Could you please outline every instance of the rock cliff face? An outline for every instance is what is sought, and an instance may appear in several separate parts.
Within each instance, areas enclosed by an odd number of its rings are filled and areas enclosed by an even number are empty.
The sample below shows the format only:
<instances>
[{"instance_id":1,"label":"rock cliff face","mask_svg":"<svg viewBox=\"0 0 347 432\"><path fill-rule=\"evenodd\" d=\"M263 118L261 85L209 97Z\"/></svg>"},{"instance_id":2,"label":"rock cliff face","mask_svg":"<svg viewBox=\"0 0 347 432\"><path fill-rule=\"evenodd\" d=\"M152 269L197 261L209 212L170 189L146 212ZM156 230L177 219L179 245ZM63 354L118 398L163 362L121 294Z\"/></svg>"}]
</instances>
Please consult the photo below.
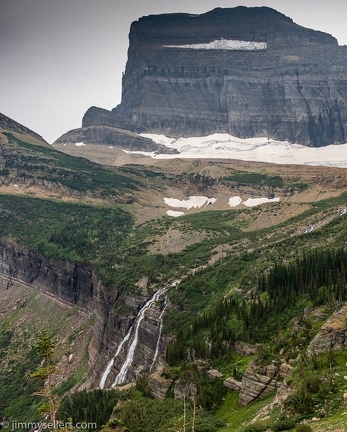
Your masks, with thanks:
<instances>
[{"instance_id":1,"label":"rock cliff face","mask_svg":"<svg viewBox=\"0 0 347 432\"><path fill-rule=\"evenodd\" d=\"M96 290L98 284L98 280L91 267L84 265L73 264L66 262L56 263L40 255L34 254L29 251L2 245L0 245L0 274L1 282L9 289L14 281L32 285L60 299L87 309L91 309Z\"/></svg>"},{"instance_id":2,"label":"rock cliff face","mask_svg":"<svg viewBox=\"0 0 347 432\"><path fill-rule=\"evenodd\" d=\"M115 383L118 376L117 385L134 380L145 372L149 372L155 369L156 363L159 358L164 352L164 339L161 330L162 315L165 308L165 297L159 297L152 302L150 296L142 296L128 295L125 300L126 305L129 309L129 313L125 315L120 315L110 308L107 313L107 327L106 327L99 345L101 354L98 367L93 377L94 385L99 384L104 388L111 388ZM123 380L119 378L119 374L123 369ZM107 373L108 364L110 366ZM104 383L101 385L102 379ZM119 347L122 347L119 352Z\"/></svg>"},{"instance_id":3,"label":"rock cliff face","mask_svg":"<svg viewBox=\"0 0 347 432\"><path fill-rule=\"evenodd\" d=\"M289 18L267 7L255 8L238 7L231 9L217 9L201 15L179 14L168 14L144 17L133 23L130 29L128 59L122 85L122 103L113 110L113 116L104 112L88 111L83 120L83 126L110 126L132 124L128 129L161 134L177 137L188 136L201 136L216 132L228 133L242 138L261 136L313 146L321 146L346 142L347 104L347 47L338 46L336 39L325 33L304 28L296 24Z\"/></svg>"},{"instance_id":4,"label":"rock cliff face","mask_svg":"<svg viewBox=\"0 0 347 432\"><path fill-rule=\"evenodd\" d=\"M67 262L57 262L16 246L2 244L0 248L0 284L10 291L13 284L25 284L40 290L60 301L75 305L89 315L95 317L95 321L92 338L88 346L90 371L89 375L81 385L87 388L97 388L108 361L114 353L129 329L135 322L139 312L148 299L148 296L127 296L123 301L123 309L125 303L129 313L125 315L119 314L118 307L119 294L115 289L111 293L103 288L93 268L88 265L80 265ZM138 344L134 353L133 361L128 370L127 381L134 379L141 373L150 371L155 362L163 352L164 347L161 335L161 314L165 304L164 299L159 299L147 311L138 332ZM107 388L112 384L128 354L129 345L125 345L125 350L121 354L110 372ZM129 344L134 340L131 336Z\"/></svg>"},{"instance_id":5,"label":"rock cliff face","mask_svg":"<svg viewBox=\"0 0 347 432\"><path fill-rule=\"evenodd\" d=\"M157 144L149 138L142 137L136 134L136 127L128 121L114 113L97 107L92 107L86 113L83 119L82 128L75 129L68 132L55 141L54 146L59 148L67 143L99 144L106 145L118 146L131 151L157 151L163 153L173 153L173 151L161 145Z\"/></svg>"}]
</instances>

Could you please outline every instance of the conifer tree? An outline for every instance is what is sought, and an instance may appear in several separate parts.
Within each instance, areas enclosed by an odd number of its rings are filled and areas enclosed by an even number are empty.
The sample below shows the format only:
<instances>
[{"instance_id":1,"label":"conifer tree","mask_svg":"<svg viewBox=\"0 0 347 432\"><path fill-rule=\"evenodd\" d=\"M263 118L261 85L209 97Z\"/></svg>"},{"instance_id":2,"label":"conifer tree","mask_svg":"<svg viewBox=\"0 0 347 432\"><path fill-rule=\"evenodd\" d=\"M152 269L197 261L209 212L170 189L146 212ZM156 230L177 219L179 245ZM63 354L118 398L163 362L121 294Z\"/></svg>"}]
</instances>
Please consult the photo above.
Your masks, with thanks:
<instances>
[{"instance_id":1,"label":"conifer tree","mask_svg":"<svg viewBox=\"0 0 347 432\"><path fill-rule=\"evenodd\" d=\"M53 361L55 342L52 337L48 335L47 331L43 330L40 334L37 342L35 348L38 354L42 359L41 365L34 372L29 375L30 378L37 379L44 379L44 384L42 388L33 394L47 398L47 402L43 403L40 408L40 412L45 415L48 415L52 428L53 432L57 432L57 422L56 415L60 405L61 400L60 400L59 396L53 393L53 377L57 372L57 368Z\"/></svg>"}]
</instances>

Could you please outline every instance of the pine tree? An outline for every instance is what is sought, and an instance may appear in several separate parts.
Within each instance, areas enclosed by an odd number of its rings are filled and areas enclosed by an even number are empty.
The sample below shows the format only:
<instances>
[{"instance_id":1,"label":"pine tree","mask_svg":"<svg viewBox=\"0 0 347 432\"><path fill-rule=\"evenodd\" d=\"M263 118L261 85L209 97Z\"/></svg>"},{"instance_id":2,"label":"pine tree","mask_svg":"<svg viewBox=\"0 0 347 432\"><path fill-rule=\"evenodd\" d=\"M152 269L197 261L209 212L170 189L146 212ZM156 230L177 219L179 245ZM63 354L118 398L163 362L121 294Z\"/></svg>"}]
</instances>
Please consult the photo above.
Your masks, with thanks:
<instances>
[{"instance_id":1,"label":"pine tree","mask_svg":"<svg viewBox=\"0 0 347 432\"><path fill-rule=\"evenodd\" d=\"M53 362L53 358L55 343L51 336L50 337L45 329L40 334L37 342L35 348L38 354L42 359L42 365L29 375L29 377L35 379L42 379L45 381L43 387L38 391L33 394L47 398L47 400L40 408L41 413L49 416L50 423L52 424L52 431L57 432L57 422L56 415L61 401L58 395L53 394L53 376L57 373L57 369Z\"/></svg>"}]
</instances>

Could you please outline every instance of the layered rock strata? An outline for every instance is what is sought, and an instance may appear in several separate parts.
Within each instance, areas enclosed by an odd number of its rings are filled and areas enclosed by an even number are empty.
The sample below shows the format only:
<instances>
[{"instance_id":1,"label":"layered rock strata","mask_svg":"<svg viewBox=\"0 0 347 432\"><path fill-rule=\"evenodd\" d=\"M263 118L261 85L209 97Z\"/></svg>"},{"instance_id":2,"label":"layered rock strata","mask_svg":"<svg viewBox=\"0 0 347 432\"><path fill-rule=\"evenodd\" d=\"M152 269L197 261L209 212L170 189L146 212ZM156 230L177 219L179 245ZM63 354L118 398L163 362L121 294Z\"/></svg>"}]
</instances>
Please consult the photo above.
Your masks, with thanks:
<instances>
[{"instance_id":1,"label":"layered rock strata","mask_svg":"<svg viewBox=\"0 0 347 432\"><path fill-rule=\"evenodd\" d=\"M347 305L345 305L334 313L321 328L316 337L312 340L307 349L307 353L311 356L313 355L322 354L331 351L343 350L347 348L347 325L346 321L347 311Z\"/></svg>"},{"instance_id":2,"label":"layered rock strata","mask_svg":"<svg viewBox=\"0 0 347 432\"><path fill-rule=\"evenodd\" d=\"M291 366L285 363L280 365L272 364L264 366L256 365L255 362L251 362L248 366L244 374L240 383L232 379L226 380L224 383L225 386L234 390L239 391L239 404L243 406L258 398L264 397L278 388L281 384L281 380L292 374L293 370Z\"/></svg>"},{"instance_id":3,"label":"layered rock strata","mask_svg":"<svg viewBox=\"0 0 347 432\"><path fill-rule=\"evenodd\" d=\"M132 24L129 37L128 60L123 80L122 104L114 110L127 118L141 130L176 136L206 135L216 132L226 132L242 138L260 136L315 146L344 142L346 130L347 66L346 47L339 47L335 39L330 35L298 26L289 18L269 8L251 8L239 7L231 9L216 9L203 15L172 14L144 17ZM257 48L249 49L250 45Z\"/></svg>"},{"instance_id":4,"label":"layered rock strata","mask_svg":"<svg viewBox=\"0 0 347 432\"><path fill-rule=\"evenodd\" d=\"M61 262L57 263L41 255L35 254L27 250L0 245L0 282L10 290L13 282L18 282L31 285L67 302L71 303L90 310L97 291L98 283L98 279L90 266Z\"/></svg>"},{"instance_id":5,"label":"layered rock strata","mask_svg":"<svg viewBox=\"0 0 347 432\"><path fill-rule=\"evenodd\" d=\"M239 7L230 9L218 8L201 15L181 14L170 14L142 17L130 26L128 59L122 83L122 102L113 111L113 115L93 109L88 111L83 120L84 127L117 125L130 130L162 134L175 137L208 135L216 132L227 133L241 138L262 136L312 146L320 146L346 142L347 106L347 47L338 46L336 39L328 34L301 27L279 12L266 7L249 8Z\"/></svg>"},{"instance_id":6,"label":"layered rock strata","mask_svg":"<svg viewBox=\"0 0 347 432\"><path fill-rule=\"evenodd\" d=\"M131 131L105 125L96 125L98 126L81 127L83 128L74 129L66 133L54 142L53 146L59 149L63 149L64 144L82 144L86 145L91 144L97 144L120 147L129 151L141 151L167 153L176 153L176 152L156 143L150 139L141 136Z\"/></svg>"},{"instance_id":7,"label":"layered rock strata","mask_svg":"<svg viewBox=\"0 0 347 432\"><path fill-rule=\"evenodd\" d=\"M135 320L140 309L147 300L147 296L127 296L120 301L119 292L115 289L110 292L104 289L94 269L90 265L75 264L63 261L57 262L43 256L20 247L0 243L0 283L3 289L10 290L16 284L27 285L42 291L56 300L70 305L74 305L88 316L95 318L92 337L88 347L90 370L88 376L79 384L85 388L97 388L107 363L121 342L124 336ZM163 354L164 344L161 334L161 314L165 304L161 301L157 301L148 311L139 329L138 345L134 354L133 362L130 366L127 381L133 380L143 372L149 372L155 365L155 361ZM109 388L120 369L126 357L126 351L124 351L112 369L109 378ZM119 306L121 302L127 309L127 315L119 314Z\"/></svg>"}]
</instances>

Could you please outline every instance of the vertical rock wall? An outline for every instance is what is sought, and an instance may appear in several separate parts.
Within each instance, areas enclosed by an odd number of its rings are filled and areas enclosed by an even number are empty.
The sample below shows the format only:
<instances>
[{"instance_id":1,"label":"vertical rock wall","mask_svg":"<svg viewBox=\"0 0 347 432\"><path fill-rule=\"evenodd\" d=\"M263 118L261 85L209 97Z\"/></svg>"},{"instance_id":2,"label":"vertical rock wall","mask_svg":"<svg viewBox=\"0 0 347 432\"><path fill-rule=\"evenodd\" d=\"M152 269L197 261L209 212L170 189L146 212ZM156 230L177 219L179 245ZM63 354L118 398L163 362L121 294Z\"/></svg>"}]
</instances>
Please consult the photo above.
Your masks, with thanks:
<instances>
[{"instance_id":1,"label":"vertical rock wall","mask_svg":"<svg viewBox=\"0 0 347 432\"><path fill-rule=\"evenodd\" d=\"M123 80L122 103L112 111L127 120L138 130L178 137L187 136L201 136L216 132L228 133L242 138L261 136L314 146L346 142L347 107L347 47L339 47L335 38L327 34L298 26L289 18L269 8L251 8L239 7L231 9L216 9L203 15L171 14L143 17L132 24L129 37L128 59ZM206 44L222 39L262 43L267 49L252 50L202 49L178 48L183 45ZM99 120L88 115L88 124L97 124Z\"/></svg>"}]
</instances>

